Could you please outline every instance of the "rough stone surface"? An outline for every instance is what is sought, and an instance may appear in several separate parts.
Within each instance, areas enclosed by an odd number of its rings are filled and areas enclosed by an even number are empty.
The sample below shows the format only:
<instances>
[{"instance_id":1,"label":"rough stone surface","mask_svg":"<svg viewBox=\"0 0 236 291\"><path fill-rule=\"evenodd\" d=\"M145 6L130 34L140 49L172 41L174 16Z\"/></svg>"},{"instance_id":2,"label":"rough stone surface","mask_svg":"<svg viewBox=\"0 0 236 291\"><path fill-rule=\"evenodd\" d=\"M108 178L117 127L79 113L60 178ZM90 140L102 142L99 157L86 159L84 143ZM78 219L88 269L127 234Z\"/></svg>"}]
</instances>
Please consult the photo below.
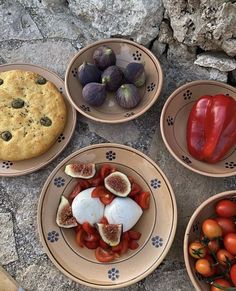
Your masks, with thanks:
<instances>
[{"instance_id":1,"label":"rough stone surface","mask_svg":"<svg viewBox=\"0 0 236 291\"><path fill-rule=\"evenodd\" d=\"M194 63L200 66L214 68L224 72L232 71L236 69L236 61L235 59L230 57L223 53L216 53L211 52L211 53L206 52L208 53L203 53L198 55L196 60Z\"/></svg>"},{"instance_id":2,"label":"rough stone surface","mask_svg":"<svg viewBox=\"0 0 236 291\"><path fill-rule=\"evenodd\" d=\"M77 50L94 41L105 37L116 36L131 38L149 46L162 65L164 76L164 84L161 95L149 111L133 121L118 125L98 124L79 115L72 140L61 155L43 169L22 177L0 178L0 261L8 272L20 282L27 291L56 290L75 290L92 291L93 289L73 282L58 271L45 254L39 239L37 229L37 206L40 193L47 178L57 164L74 151L92 144L108 142L116 142L131 146L150 156L160 167L168 177L175 193L178 207L178 225L175 240L166 258L152 274L138 283L126 288L127 291L167 291L171 290L182 291L190 291L194 290L186 273L183 258L182 247L185 228L194 210L206 199L216 193L226 190L236 189L236 177L217 179L204 177L191 172L174 160L166 149L162 140L159 127L159 121L162 108L169 95L179 86L189 81L200 79L212 79L226 82L228 77L230 84L236 84L236 75L235 70L228 73L220 71L219 67L205 68L194 64L201 49L210 50L223 50L230 56L236 56L234 6L232 1L195 0L183 1L163 0L166 9L164 10L161 0L114 1L42 0L0 0L1 37L0 44L0 64L16 62L28 62L46 67L58 74L63 78L69 61Z\"/></svg>"},{"instance_id":3,"label":"rough stone surface","mask_svg":"<svg viewBox=\"0 0 236 291\"><path fill-rule=\"evenodd\" d=\"M228 0L221 0L217 1L207 0L202 1L168 0L163 0L164 5L168 12L170 18L171 26L174 32L174 37L180 42L182 42L190 46L199 46L205 50L218 50L222 49L231 55L235 55L235 46L227 47L226 42L235 42L236 30L236 3L232 3Z\"/></svg>"},{"instance_id":4,"label":"rough stone surface","mask_svg":"<svg viewBox=\"0 0 236 291\"><path fill-rule=\"evenodd\" d=\"M14 234L13 229L13 223L11 213L0 213L0 238L1 236L0 245L0 263L3 264L7 264L15 261L19 258L16 251Z\"/></svg>"},{"instance_id":5,"label":"rough stone surface","mask_svg":"<svg viewBox=\"0 0 236 291\"><path fill-rule=\"evenodd\" d=\"M161 23L164 11L162 1L158 0L150 1L146 0L116 1L118 0L107 1L91 0L93 1L79 0L69 0L69 7L73 13L81 18L93 27L104 34L104 37L119 36L129 37L143 44L147 44L158 34L160 22Z\"/></svg>"}]
</instances>

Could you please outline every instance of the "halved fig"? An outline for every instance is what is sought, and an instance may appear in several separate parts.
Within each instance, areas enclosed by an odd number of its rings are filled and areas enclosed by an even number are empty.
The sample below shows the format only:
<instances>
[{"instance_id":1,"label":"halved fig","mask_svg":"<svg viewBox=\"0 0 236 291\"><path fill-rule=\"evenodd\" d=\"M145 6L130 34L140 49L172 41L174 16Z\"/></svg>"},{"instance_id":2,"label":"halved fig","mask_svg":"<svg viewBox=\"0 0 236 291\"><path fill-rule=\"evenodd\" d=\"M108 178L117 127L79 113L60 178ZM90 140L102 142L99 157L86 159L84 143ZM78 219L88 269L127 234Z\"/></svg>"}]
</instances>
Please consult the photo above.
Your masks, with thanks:
<instances>
[{"instance_id":1,"label":"halved fig","mask_svg":"<svg viewBox=\"0 0 236 291\"><path fill-rule=\"evenodd\" d=\"M57 211L56 223L57 223L59 227L68 228L76 227L78 224L76 220L73 216L71 207L67 199L63 196L61 196L61 200Z\"/></svg>"},{"instance_id":2,"label":"halved fig","mask_svg":"<svg viewBox=\"0 0 236 291\"><path fill-rule=\"evenodd\" d=\"M124 174L120 172L117 171L112 173L104 179L104 184L107 189L112 193L118 196L123 197L127 197L131 190L131 184L127 176Z\"/></svg>"},{"instance_id":3,"label":"halved fig","mask_svg":"<svg viewBox=\"0 0 236 291\"><path fill-rule=\"evenodd\" d=\"M66 165L65 169L65 173L70 176L73 177L78 178L89 179L95 176L96 172L96 169L95 164L91 163L75 163L77 164L72 164Z\"/></svg>"},{"instance_id":4,"label":"halved fig","mask_svg":"<svg viewBox=\"0 0 236 291\"><path fill-rule=\"evenodd\" d=\"M122 224L107 224L97 223L96 226L101 237L104 242L111 246L115 246L119 244L122 232Z\"/></svg>"}]
</instances>

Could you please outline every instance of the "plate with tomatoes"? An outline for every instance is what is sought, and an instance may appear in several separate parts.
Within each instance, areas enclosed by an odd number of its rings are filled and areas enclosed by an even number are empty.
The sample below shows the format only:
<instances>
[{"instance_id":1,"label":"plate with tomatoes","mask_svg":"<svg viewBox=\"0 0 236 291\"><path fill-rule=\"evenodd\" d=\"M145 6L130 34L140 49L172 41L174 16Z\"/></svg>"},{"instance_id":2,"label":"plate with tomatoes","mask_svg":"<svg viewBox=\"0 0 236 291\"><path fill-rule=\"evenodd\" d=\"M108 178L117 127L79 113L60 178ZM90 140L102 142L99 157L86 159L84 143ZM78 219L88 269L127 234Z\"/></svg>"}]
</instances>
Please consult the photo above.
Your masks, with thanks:
<instances>
[{"instance_id":1,"label":"plate with tomatoes","mask_svg":"<svg viewBox=\"0 0 236 291\"><path fill-rule=\"evenodd\" d=\"M41 241L48 256L58 269L74 281L95 288L104 288L108 289L125 287L139 281L156 269L166 256L174 239L177 222L177 210L175 196L168 180L159 167L148 157L139 151L127 146L117 144L105 143L83 148L73 153L65 159L56 167L48 178L41 192L38 207L38 228Z\"/></svg>"},{"instance_id":2,"label":"plate with tomatoes","mask_svg":"<svg viewBox=\"0 0 236 291\"><path fill-rule=\"evenodd\" d=\"M197 208L190 220L186 230L184 242L184 254L185 262L188 274L196 290L203 290L216 291L225 290L231 291L236 290L236 190L217 194L207 200Z\"/></svg>"}]
</instances>

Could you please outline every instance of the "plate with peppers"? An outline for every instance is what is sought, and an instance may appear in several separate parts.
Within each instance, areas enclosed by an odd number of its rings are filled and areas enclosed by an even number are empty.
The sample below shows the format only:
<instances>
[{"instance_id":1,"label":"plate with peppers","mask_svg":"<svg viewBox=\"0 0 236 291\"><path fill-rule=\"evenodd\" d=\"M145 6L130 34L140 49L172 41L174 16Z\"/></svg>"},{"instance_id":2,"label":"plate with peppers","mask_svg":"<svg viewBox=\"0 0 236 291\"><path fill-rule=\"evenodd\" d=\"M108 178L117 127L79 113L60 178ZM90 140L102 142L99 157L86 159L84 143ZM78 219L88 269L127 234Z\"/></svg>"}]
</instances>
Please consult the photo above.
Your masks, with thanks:
<instances>
[{"instance_id":1,"label":"plate with peppers","mask_svg":"<svg viewBox=\"0 0 236 291\"><path fill-rule=\"evenodd\" d=\"M229 85L215 81L202 80L191 82L182 86L172 93L164 105L161 116L161 131L163 139L167 148L174 157L183 165L189 169L203 175L218 177L224 177L236 175L236 89Z\"/></svg>"},{"instance_id":2,"label":"plate with peppers","mask_svg":"<svg viewBox=\"0 0 236 291\"><path fill-rule=\"evenodd\" d=\"M174 194L166 176L152 160L142 153L130 147L111 143L88 146L79 150L70 155L56 167L48 178L42 190L38 207L38 227L41 240L48 256L60 271L76 282L95 288L104 288L108 289L125 287L143 279L158 267L168 252L174 238L177 222L177 208Z\"/></svg>"}]
</instances>

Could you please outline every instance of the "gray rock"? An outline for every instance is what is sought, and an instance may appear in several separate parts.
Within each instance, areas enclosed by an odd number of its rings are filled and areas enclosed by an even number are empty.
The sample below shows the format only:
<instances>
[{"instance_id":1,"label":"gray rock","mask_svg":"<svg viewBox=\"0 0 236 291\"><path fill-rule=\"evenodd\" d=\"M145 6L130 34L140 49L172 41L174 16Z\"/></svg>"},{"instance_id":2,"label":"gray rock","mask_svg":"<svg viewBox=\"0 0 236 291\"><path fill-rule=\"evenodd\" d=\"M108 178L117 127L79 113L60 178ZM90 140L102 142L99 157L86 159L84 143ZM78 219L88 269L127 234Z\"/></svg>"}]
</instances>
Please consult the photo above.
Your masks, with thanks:
<instances>
[{"instance_id":1,"label":"gray rock","mask_svg":"<svg viewBox=\"0 0 236 291\"><path fill-rule=\"evenodd\" d=\"M158 40L155 40L153 43L151 50L158 58L165 52L167 44L163 43Z\"/></svg>"},{"instance_id":2,"label":"gray rock","mask_svg":"<svg viewBox=\"0 0 236 291\"><path fill-rule=\"evenodd\" d=\"M196 58L196 47L190 47L186 45L175 40L174 40L170 43L169 44L167 54L167 60L171 62L172 63L177 63L181 65L187 64L192 65L194 61Z\"/></svg>"},{"instance_id":3,"label":"gray rock","mask_svg":"<svg viewBox=\"0 0 236 291\"><path fill-rule=\"evenodd\" d=\"M94 28L103 34L103 37L118 36L132 38L136 41L145 45L149 43L152 39L156 37L159 31L159 26L162 20L164 11L163 8L162 1L158 0L151 1L145 0L117 1L119 0L106 1L94 0L90 1L82 0L68 0L70 10L88 24L87 29L89 31Z\"/></svg>"},{"instance_id":4,"label":"gray rock","mask_svg":"<svg viewBox=\"0 0 236 291\"><path fill-rule=\"evenodd\" d=\"M163 3L168 12L170 18L171 26L174 32L174 37L180 42L182 42L190 46L199 46L205 50L218 50L222 49L232 56L236 55L235 50L235 46L232 45L227 48L226 42L235 42L236 28L236 3L232 3L228 0L221 0L217 1L207 0L199 2L200 1L189 1L187 2L183 0L179 1L167 0L163 0Z\"/></svg>"},{"instance_id":5,"label":"gray rock","mask_svg":"<svg viewBox=\"0 0 236 291\"><path fill-rule=\"evenodd\" d=\"M236 69L236 61L234 58L227 56L227 54L219 52L207 52L198 55L196 60L194 63L200 66L214 68L224 72L232 71Z\"/></svg>"},{"instance_id":6,"label":"gray rock","mask_svg":"<svg viewBox=\"0 0 236 291\"><path fill-rule=\"evenodd\" d=\"M64 78L65 71L68 64L76 52L76 49L72 46L70 42L65 40L38 40L34 42L25 42L16 44L12 43L5 44L4 47L0 47L0 55L8 62L23 62L35 64L40 65L56 72L62 77Z\"/></svg>"},{"instance_id":7,"label":"gray rock","mask_svg":"<svg viewBox=\"0 0 236 291\"><path fill-rule=\"evenodd\" d=\"M222 45L222 49L230 56L236 56L236 39L229 39L224 41L223 41Z\"/></svg>"},{"instance_id":8,"label":"gray rock","mask_svg":"<svg viewBox=\"0 0 236 291\"><path fill-rule=\"evenodd\" d=\"M0 245L0 263L3 265L8 264L17 260L18 258L15 245L15 239L13 229L13 223L11 213L0 213L0 238L1 236Z\"/></svg>"},{"instance_id":9,"label":"gray rock","mask_svg":"<svg viewBox=\"0 0 236 291\"><path fill-rule=\"evenodd\" d=\"M236 70L229 72L229 83L234 86L236 86Z\"/></svg>"},{"instance_id":10,"label":"gray rock","mask_svg":"<svg viewBox=\"0 0 236 291\"><path fill-rule=\"evenodd\" d=\"M30 16L24 9L20 4L12 0L0 2L1 18L1 41L6 40L15 39L22 40L35 39L42 38L40 32Z\"/></svg>"},{"instance_id":11,"label":"gray rock","mask_svg":"<svg viewBox=\"0 0 236 291\"><path fill-rule=\"evenodd\" d=\"M167 44L169 44L173 42L173 32L170 26L166 21L162 21L161 26L160 24L160 29L158 37L159 42Z\"/></svg>"}]
</instances>

